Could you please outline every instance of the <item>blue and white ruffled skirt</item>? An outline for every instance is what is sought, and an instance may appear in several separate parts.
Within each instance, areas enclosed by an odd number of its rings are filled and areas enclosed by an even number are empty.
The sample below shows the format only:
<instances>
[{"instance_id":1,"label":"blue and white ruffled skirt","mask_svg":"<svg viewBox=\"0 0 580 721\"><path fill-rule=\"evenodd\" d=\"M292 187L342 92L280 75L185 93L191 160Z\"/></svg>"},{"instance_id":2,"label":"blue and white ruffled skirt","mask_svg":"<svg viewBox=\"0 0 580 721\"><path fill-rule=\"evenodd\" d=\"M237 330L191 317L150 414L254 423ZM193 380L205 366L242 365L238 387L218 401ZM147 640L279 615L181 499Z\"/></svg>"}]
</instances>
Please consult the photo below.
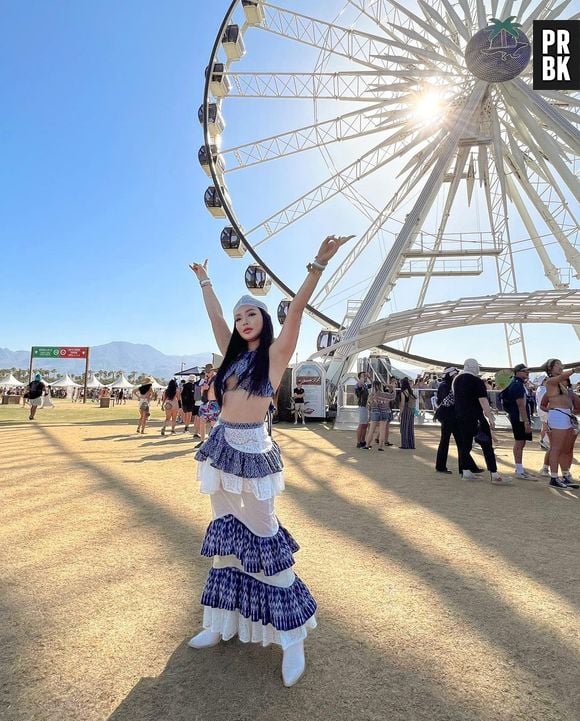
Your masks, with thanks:
<instances>
[{"instance_id":1,"label":"blue and white ruffled skirt","mask_svg":"<svg viewBox=\"0 0 580 721\"><path fill-rule=\"evenodd\" d=\"M316 628L316 603L305 584L293 573L294 558L292 554L300 548L288 531L280 525L274 511L274 499L284 490L283 465L278 445L271 439L263 423L231 423L220 420L196 455L201 492L211 496L213 518L204 537L201 554L214 559L201 599L204 609L203 626L221 634L224 641L237 635L241 641L261 643L265 646L274 643L284 648L305 638L309 629Z\"/></svg>"}]
</instances>

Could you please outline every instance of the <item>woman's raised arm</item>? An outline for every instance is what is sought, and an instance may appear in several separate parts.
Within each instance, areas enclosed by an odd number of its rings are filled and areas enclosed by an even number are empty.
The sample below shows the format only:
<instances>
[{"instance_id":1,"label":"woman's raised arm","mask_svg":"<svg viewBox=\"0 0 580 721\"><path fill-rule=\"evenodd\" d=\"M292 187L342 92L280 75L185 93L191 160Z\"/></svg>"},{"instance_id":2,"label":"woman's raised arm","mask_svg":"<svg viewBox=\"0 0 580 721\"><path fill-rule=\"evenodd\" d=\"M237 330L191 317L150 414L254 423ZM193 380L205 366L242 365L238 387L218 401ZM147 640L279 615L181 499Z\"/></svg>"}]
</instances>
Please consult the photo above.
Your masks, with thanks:
<instances>
[{"instance_id":1,"label":"woman's raised arm","mask_svg":"<svg viewBox=\"0 0 580 721\"><path fill-rule=\"evenodd\" d=\"M231 336L231 332L223 316L223 312L220 304L213 290L212 284L207 273L207 266L208 262L206 258L203 264L193 263L189 265L190 269L194 272L202 288L203 299L217 344L221 354L225 355Z\"/></svg>"},{"instance_id":2,"label":"woman's raised arm","mask_svg":"<svg viewBox=\"0 0 580 721\"><path fill-rule=\"evenodd\" d=\"M328 262L344 244L355 236L351 235L344 237L328 236L322 243L313 262L307 265L308 274L302 285L289 305L286 317L280 334L270 347L270 356L271 378L274 374L273 370L281 373L287 366L296 348L303 312L315 289L319 279ZM272 368L273 363L277 368Z\"/></svg>"}]
</instances>

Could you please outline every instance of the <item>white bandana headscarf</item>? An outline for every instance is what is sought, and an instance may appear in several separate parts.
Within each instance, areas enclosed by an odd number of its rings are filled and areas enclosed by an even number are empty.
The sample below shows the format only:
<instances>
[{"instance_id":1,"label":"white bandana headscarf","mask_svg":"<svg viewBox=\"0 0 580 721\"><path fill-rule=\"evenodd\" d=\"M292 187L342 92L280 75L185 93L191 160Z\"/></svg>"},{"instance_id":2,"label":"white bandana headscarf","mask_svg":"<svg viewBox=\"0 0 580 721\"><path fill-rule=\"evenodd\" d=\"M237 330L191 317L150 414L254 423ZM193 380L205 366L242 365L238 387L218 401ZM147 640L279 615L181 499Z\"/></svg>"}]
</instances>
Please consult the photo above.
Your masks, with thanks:
<instances>
[{"instance_id":1,"label":"white bandana headscarf","mask_svg":"<svg viewBox=\"0 0 580 721\"><path fill-rule=\"evenodd\" d=\"M244 306L248 306L258 308L264 311L269 315L268 307L265 303L249 295L244 295L239 299L234 307L233 312L234 314L238 311L240 307Z\"/></svg>"},{"instance_id":2,"label":"white bandana headscarf","mask_svg":"<svg viewBox=\"0 0 580 721\"><path fill-rule=\"evenodd\" d=\"M456 375L453 379L452 385L452 389L454 389L456 380L463 374L469 374L474 376L479 377L480 371L479 364L477 360L472 358L465 359L463 370Z\"/></svg>"}]
</instances>

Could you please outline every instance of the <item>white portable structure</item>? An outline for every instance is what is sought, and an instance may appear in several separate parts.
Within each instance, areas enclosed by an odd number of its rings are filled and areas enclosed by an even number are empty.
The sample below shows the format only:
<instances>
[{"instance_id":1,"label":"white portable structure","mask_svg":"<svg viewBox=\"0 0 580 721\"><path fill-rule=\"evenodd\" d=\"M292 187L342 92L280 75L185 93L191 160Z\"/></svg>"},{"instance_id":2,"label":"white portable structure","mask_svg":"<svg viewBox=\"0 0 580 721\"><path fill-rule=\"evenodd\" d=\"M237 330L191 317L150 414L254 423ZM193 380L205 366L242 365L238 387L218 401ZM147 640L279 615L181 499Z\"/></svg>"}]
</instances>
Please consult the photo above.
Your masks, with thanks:
<instances>
[{"instance_id":1,"label":"white portable structure","mask_svg":"<svg viewBox=\"0 0 580 721\"><path fill-rule=\"evenodd\" d=\"M8 374L10 375L0 378L0 387L19 387L25 384L15 378L13 374Z\"/></svg>"}]
</instances>

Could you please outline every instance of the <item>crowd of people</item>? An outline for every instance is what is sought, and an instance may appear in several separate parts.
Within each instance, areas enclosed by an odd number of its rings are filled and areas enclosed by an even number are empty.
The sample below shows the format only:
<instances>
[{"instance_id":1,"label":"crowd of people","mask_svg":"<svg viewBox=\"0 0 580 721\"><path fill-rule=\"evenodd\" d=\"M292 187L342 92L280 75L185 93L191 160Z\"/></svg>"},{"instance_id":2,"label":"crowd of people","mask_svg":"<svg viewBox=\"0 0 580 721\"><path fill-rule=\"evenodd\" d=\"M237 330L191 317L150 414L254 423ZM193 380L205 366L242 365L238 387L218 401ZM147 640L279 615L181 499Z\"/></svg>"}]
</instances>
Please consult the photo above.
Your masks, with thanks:
<instances>
[{"instance_id":1,"label":"crowd of people","mask_svg":"<svg viewBox=\"0 0 580 721\"><path fill-rule=\"evenodd\" d=\"M380 452L389 445L390 424L398 410L400 425L400 449L415 449L414 422L419 413L422 390L432 389L434 394L429 394L434 417L440 424L441 432L434 468L438 473L452 474L447 465L451 437L457 446L459 476L465 480L477 480L485 470L478 467L471 455L475 441L481 448L492 485L510 485L512 480L499 474L494 448L497 411L503 411L509 420L514 440L513 453L515 478L536 481L536 475L524 469L523 456L526 443L532 441L533 417L537 411L541 424L539 443L546 455L539 476L549 477L549 486L557 489L580 488L571 475L571 467L578 428L576 413L580 412L580 393L570 384L570 377L580 369L564 370L560 359L550 359L542 366L546 375L537 386L530 382L529 370L525 364L517 364L506 387L499 388L494 379L482 379L477 359L467 359L462 370L452 367L446 368L441 376L428 382L423 377L412 384L408 378L383 384L379 379L369 383L369 373L359 372L355 392L359 408L359 422L356 433L356 448L371 450L375 441Z\"/></svg>"}]
</instances>

